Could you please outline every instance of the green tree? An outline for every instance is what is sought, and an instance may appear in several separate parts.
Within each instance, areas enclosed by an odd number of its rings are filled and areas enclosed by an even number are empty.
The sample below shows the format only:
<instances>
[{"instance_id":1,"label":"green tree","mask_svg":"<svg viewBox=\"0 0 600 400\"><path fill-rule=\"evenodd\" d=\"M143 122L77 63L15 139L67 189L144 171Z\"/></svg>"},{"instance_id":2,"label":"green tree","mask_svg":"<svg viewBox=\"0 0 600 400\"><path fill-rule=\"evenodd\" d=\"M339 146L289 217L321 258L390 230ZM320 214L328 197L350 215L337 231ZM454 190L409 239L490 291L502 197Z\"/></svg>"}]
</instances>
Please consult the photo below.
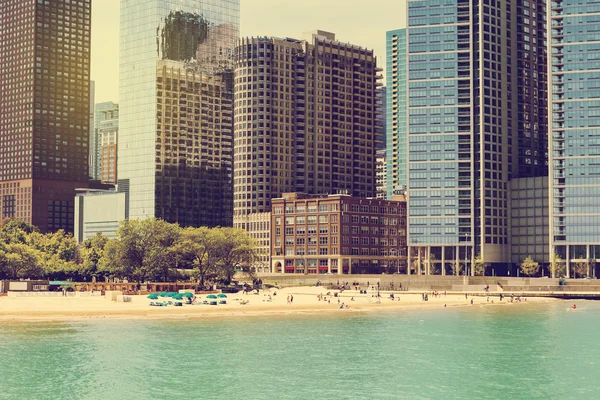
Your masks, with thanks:
<instances>
[{"instance_id":1,"label":"green tree","mask_svg":"<svg viewBox=\"0 0 600 400\"><path fill-rule=\"evenodd\" d=\"M40 258L40 253L26 244L20 243L6 243L0 247L0 270L8 279L33 278L37 278L43 276L44 272L41 267Z\"/></svg>"},{"instance_id":2,"label":"green tree","mask_svg":"<svg viewBox=\"0 0 600 400\"><path fill-rule=\"evenodd\" d=\"M460 261L453 260L449 262L451 266L452 274L457 276L463 273L464 269L464 265L460 263Z\"/></svg>"},{"instance_id":3,"label":"green tree","mask_svg":"<svg viewBox=\"0 0 600 400\"><path fill-rule=\"evenodd\" d=\"M59 230L53 233L43 234L36 232L32 232L28 237L27 243L34 249L40 252L41 256L41 264L45 272L45 275L51 279L75 279L79 277L79 265L81 262L80 250L77 242L71 234L67 234L64 230Z\"/></svg>"},{"instance_id":4,"label":"green tree","mask_svg":"<svg viewBox=\"0 0 600 400\"><path fill-rule=\"evenodd\" d=\"M189 227L182 230L179 242L175 245L175 250L180 268L191 270L191 275L198 280L201 286L204 286L206 280L210 280L215 278L217 274L216 262L214 229L210 229L206 227L193 228Z\"/></svg>"},{"instance_id":5,"label":"green tree","mask_svg":"<svg viewBox=\"0 0 600 400\"><path fill-rule=\"evenodd\" d=\"M248 235L244 230L236 228L213 228L214 238L215 256L221 277L227 282L230 282L235 270L243 267L250 266L254 261L256 257L256 244L253 238Z\"/></svg>"},{"instance_id":6,"label":"green tree","mask_svg":"<svg viewBox=\"0 0 600 400\"><path fill-rule=\"evenodd\" d=\"M109 241L109 238L99 233L97 235L84 241L80 246L82 263L79 270L79 274L86 279L93 280L103 275L103 274L100 268L100 261L103 257L106 245Z\"/></svg>"},{"instance_id":7,"label":"green tree","mask_svg":"<svg viewBox=\"0 0 600 400\"><path fill-rule=\"evenodd\" d=\"M487 267L487 264L481 256L482 255L478 255L474 258L473 263L473 267L474 275L478 276L482 276L485 275L485 271Z\"/></svg>"},{"instance_id":8,"label":"green tree","mask_svg":"<svg viewBox=\"0 0 600 400\"><path fill-rule=\"evenodd\" d=\"M429 256L429 261L428 265L429 269L429 274L434 275L439 273L440 272L439 267L437 261L437 256L436 258L435 254L431 253Z\"/></svg>"},{"instance_id":9,"label":"green tree","mask_svg":"<svg viewBox=\"0 0 600 400\"><path fill-rule=\"evenodd\" d=\"M0 223L1 228L0 233L0 238L2 242L21 243L27 243L30 235L35 232L39 232L39 229L35 226L21 220L7 218L9 219L3 219Z\"/></svg>"},{"instance_id":10,"label":"green tree","mask_svg":"<svg viewBox=\"0 0 600 400\"><path fill-rule=\"evenodd\" d=\"M533 260L530 256L529 256L525 258L520 267L522 273L528 276L532 276L538 273L539 269L539 264Z\"/></svg>"},{"instance_id":11,"label":"green tree","mask_svg":"<svg viewBox=\"0 0 600 400\"><path fill-rule=\"evenodd\" d=\"M552 262L551 262L549 267L552 278L556 278L557 276L561 276L565 274L566 270L566 266L564 260L558 254L554 254L554 256Z\"/></svg>"},{"instance_id":12,"label":"green tree","mask_svg":"<svg viewBox=\"0 0 600 400\"><path fill-rule=\"evenodd\" d=\"M109 241L106 245L103 257L101 261L101 271L123 278L127 278L139 281L145 281L149 279L167 281L169 277L169 271L177 266L177 259L175 247L180 235L181 230L178 225L169 223L163 220L150 218L142 220L130 220L122 221L117 233L117 239Z\"/></svg>"},{"instance_id":13,"label":"green tree","mask_svg":"<svg viewBox=\"0 0 600 400\"><path fill-rule=\"evenodd\" d=\"M585 276L588 269L588 263L584 261L581 261L576 263L573 267L574 277L577 278L581 278Z\"/></svg>"}]
</instances>

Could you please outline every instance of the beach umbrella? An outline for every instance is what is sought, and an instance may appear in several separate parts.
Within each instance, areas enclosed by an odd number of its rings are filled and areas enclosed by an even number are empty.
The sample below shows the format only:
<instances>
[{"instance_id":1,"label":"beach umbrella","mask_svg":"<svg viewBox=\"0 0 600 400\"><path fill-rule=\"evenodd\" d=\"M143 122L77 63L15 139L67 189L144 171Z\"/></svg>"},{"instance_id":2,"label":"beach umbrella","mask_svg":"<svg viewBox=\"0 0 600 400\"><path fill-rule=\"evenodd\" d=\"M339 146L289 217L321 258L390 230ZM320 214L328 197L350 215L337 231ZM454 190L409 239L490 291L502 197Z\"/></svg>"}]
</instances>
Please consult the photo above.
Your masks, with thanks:
<instances>
[{"instance_id":1,"label":"beach umbrella","mask_svg":"<svg viewBox=\"0 0 600 400\"><path fill-rule=\"evenodd\" d=\"M219 298L227 298L227 295L222 293L221 293L216 296Z\"/></svg>"},{"instance_id":2,"label":"beach umbrella","mask_svg":"<svg viewBox=\"0 0 600 400\"><path fill-rule=\"evenodd\" d=\"M208 299L217 299L217 296L213 294L210 294L205 297Z\"/></svg>"},{"instance_id":3,"label":"beach umbrella","mask_svg":"<svg viewBox=\"0 0 600 400\"><path fill-rule=\"evenodd\" d=\"M193 296L193 294L189 292L183 292L185 293L180 293L181 296L188 298L192 298Z\"/></svg>"},{"instance_id":4,"label":"beach umbrella","mask_svg":"<svg viewBox=\"0 0 600 400\"><path fill-rule=\"evenodd\" d=\"M162 292L158 295L161 297L167 297L168 293L166 292Z\"/></svg>"},{"instance_id":5,"label":"beach umbrella","mask_svg":"<svg viewBox=\"0 0 600 400\"><path fill-rule=\"evenodd\" d=\"M183 298L184 297L180 294L175 294L173 297L173 299L178 300L182 300Z\"/></svg>"},{"instance_id":6,"label":"beach umbrella","mask_svg":"<svg viewBox=\"0 0 600 400\"><path fill-rule=\"evenodd\" d=\"M151 294L146 297L153 300L159 299L157 298L159 297L158 293L151 293Z\"/></svg>"}]
</instances>

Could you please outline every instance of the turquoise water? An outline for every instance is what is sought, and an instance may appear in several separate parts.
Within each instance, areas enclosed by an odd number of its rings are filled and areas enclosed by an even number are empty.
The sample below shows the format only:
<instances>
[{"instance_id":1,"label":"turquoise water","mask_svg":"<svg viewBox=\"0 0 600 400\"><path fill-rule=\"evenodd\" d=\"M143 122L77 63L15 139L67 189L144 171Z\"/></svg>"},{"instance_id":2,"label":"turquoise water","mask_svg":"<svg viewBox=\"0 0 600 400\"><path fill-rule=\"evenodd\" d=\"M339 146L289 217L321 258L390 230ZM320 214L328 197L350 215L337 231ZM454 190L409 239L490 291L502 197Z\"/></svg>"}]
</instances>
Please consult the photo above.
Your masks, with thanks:
<instances>
[{"instance_id":1,"label":"turquoise water","mask_svg":"<svg viewBox=\"0 0 600 400\"><path fill-rule=\"evenodd\" d=\"M600 397L600 347L596 342L600 329L600 304L577 302L585 311L566 312L567 303L556 304L395 311L386 313L317 315L313 316L181 321L145 321L99 320L71 323L21 323L0 325L0 399L392 399L591 399Z\"/></svg>"}]
</instances>

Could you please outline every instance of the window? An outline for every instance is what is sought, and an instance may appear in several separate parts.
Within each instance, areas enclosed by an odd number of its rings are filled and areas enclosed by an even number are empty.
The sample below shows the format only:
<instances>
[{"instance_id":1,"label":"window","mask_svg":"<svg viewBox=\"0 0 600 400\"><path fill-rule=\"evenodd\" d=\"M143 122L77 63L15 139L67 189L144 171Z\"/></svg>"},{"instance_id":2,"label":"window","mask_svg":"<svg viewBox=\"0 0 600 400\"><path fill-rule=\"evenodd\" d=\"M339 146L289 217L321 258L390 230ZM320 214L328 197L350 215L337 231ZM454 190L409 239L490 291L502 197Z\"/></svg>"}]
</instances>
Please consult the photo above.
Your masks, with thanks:
<instances>
[{"instance_id":1,"label":"window","mask_svg":"<svg viewBox=\"0 0 600 400\"><path fill-rule=\"evenodd\" d=\"M327 223L328 221L328 216L326 215L320 215L319 218L319 223Z\"/></svg>"},{"instance_id":2,"label":"window","mask_svg":"<svg viewBox=\"0 0 600 400\"><path fill-rule=\"evenodd\" d=\"M319 240L319 245L328 245L328 238L326 237L320 237Z\"/></svg>"},{"instance_id":3,"label":"window","mask_svg":"<svg viewBox=\"0 0 600 400\"><path fill-rule=\"evenodd\" d=\"M324 204L326 205L320 205L319 207L319 211L322 212L328 212L328 205Z\"/></svg>"}]
</instances>

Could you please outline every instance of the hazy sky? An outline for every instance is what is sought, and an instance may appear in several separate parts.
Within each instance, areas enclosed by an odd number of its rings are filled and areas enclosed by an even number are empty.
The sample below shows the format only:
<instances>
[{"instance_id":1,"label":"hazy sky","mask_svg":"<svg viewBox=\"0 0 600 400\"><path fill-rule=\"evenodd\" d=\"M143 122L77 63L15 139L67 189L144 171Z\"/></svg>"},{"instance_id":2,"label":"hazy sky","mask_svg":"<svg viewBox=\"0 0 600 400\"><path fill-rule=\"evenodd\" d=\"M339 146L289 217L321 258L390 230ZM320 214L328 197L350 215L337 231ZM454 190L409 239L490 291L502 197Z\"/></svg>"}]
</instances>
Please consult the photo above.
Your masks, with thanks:
<instances>
[{"instance_id":1,"label":"hazy sky","mask_svg":"<svg viewBox=\"0 0 600 400\"><path fill-rule=\"evenodd\" d=\"M339 41L348 42L375 50L379 65L384 67L385 57L385 31L404 27L405 0L241 0L241 36L269 36L301 38L303 32L318 29L334 32ZM95 99L97 103L105 101L118 101L118 54L119 32L119 0L93 0L92 21L92 50L91 77L96 83Z\"/></svg>"}]
</instances>

